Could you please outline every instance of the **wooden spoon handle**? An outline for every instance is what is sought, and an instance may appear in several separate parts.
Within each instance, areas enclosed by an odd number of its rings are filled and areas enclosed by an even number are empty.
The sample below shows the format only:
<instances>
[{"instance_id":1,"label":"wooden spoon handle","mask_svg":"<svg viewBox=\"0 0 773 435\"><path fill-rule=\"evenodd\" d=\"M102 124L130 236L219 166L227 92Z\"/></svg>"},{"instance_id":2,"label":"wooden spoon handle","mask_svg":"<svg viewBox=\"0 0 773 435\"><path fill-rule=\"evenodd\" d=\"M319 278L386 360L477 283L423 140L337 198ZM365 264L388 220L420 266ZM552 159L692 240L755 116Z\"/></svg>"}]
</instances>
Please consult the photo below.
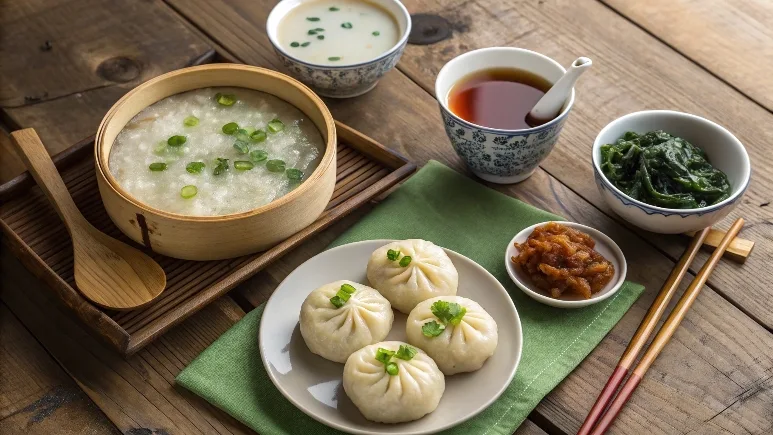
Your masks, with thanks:
<instances>
[{"instance_id":1,"label":"wooden spoon handle","mask_svg":"<svg viewBox=\"0 0 773 435\"><path fill-rule=\"evenodd\" d=\"M85 221L82 215L76 206L72 198L47 151L34 129L29 128L18 130L11 133L12 142L19 156L24 162L30 172L71 232Z\"/></svg>"}]
</instances>

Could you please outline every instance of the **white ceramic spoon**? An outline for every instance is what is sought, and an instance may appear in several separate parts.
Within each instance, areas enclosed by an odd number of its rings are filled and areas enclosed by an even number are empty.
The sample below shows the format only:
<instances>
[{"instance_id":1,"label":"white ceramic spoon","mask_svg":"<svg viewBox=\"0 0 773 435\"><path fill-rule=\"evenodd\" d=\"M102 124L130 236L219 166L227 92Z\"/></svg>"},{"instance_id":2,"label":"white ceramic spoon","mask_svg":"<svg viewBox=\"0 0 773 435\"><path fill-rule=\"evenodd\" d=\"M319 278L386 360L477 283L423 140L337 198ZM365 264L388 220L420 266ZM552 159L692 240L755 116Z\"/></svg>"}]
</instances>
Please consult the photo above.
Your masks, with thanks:
<instances>
[{"instance_id":1,"label":"white ceramic spoon","mask_svg":"<svg viewBox=\"0 0 773 435\"><path fill-rule=\"evenodd\" d=\"M548 91L537 103L527 116L526 120L529 125L536 126L543 124L555 118L559 113L580 75L591 67L592 63L591 59L584 57L578 57L571 65L566 72Z\"/></svg>"}]
</instances>

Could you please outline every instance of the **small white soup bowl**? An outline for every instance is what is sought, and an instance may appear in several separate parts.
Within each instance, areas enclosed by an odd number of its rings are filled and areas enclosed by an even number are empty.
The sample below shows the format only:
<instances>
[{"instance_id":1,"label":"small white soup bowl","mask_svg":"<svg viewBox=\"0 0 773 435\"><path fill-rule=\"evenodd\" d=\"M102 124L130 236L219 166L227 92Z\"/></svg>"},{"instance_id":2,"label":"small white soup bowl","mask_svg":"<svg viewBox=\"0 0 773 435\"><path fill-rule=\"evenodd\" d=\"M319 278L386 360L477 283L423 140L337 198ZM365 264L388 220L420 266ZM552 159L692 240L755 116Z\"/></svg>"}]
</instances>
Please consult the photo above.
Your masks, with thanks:
<instances>
[{"instance_id":1,"label":"small white soup bowl","mask_svg":"<svg viewBox=\"0 0 773 435\"><path fill-rule=\"evenodd\" d=\"M482 70L493 68L515 68L525 70L538 75L554 83L565 73L565 69L557 62L548 57L530 50L508 47L493 47L470 51L451 60L441 69L436 79L435 90L447 134L454 149L475 175L486 181L502 184L515 183L522 181L531 176L538 166L552 150L573 105L575 95L574 88L564 104L558 116L546 124L533 128L517 130L509 130L490 128L463 120L450 110L448 104L448 95L453 86L469 74Z\"/></svg>"},{"instance_id":2,"label":"small white soup bowl","mask_svg":"<svg viewBox=\"0 0 773 435\"><path fill-rule=\"evenodd\" d=\"M667 110L651 110L632 113L616 119L602 129L596 138L592 150L592 157L595 181L602 196L608 205L625 220L638 227L651 232L666 234L674 234L699 230L710 226L727 216L739 203L750 182L751 170L748 154L739 140L725 128L711 121L695 115ZM643 134L654 130L662 130L674 136L680 137L705 151L710 163L727 175L732 191L731 195L720 203L702 208L688 209L671 209L654 206L634 199L625 194L613 185L604 175L601 169L601 145L614 143L628 131Z\"/></svg>"},{"instance_id":3,"label":"small white soup bowl","mask_svg":"<svg viewBox=\"0 0 773 435\"><path fill-rule=\"evenodd\" d=\"M283 0L278 3L269 14L267 21L267 34L274 49L289 74L309 87L321 96L336 98L346 98L355 97L366 93L375 87L382 76L397 64L403 52L411 30L411 17L404 5L398 0L367 0L382 7L394 16L398 24L401 36L397 44L379 56L371 60L354 64L330 65L324 65L309 63L291 55L279 44L277 35L279 26L283 18L293 9L303 3L316 0Z\"/></svg>"}]
</instances>

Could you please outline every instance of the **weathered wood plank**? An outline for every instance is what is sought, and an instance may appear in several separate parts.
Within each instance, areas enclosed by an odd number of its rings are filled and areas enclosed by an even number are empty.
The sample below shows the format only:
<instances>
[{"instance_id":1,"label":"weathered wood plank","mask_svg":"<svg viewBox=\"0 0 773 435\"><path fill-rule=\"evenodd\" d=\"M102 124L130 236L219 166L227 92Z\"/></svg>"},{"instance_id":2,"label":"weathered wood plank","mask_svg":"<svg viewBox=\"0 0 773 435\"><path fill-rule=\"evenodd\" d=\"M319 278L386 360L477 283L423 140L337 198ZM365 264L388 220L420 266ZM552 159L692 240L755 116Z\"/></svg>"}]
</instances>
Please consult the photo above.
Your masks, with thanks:
<instances>
[{"instance_id":1,"label":"weathered wood plank","mask_svg":"<svg viewBox=\"0 0 773 435\"><path fill-rule=\"evenodd\" d=\"M773 112L773 83L770 79L770 71L773 67L773 2L766 0L650 0L645 2L625 0L601 0L601 1L730 84L769 110Z\"/></svg>"},{"instance_id":2,"label":"weathered wood plank","mask_svg":"<svg viewBox=\"0 0 773 435\"><path fill-rule=\"evenodd\" d=\"M176 18L170 10L158 1L102 0L32 0L0 2L0 26L3 36L0 40L0 58L13 60L0 63L0 106L10 127L35 127L50 153L55 154L95 132L99 122L111 105L127 91L150 78L171 70L183 67L210 52L210 47Z\"/></svg>"},{"instance_id":3,"label":"weathered wood plank","mask_svg":"<svg viewBox=\"0 0 773 435\"><path fill-rule=\"evenodd\" d=\"M706 425L701 418L710 417L732 403L741 391L766 376L773 363L769 355L773 347L773 337L766 331L710 289L706 289L697 303L704 310L711 308L724 314L712 314L712 319L704 319L698 308L687 317L692 329L684 328L676 335L691 345L673 344L656 364L658 371L667 375L647 377L620 424L615 427L615 433L640 433L645 430L657 433L670 433L677 429L687 431L693 428L709 429L728 422L722 414ZM539 416L554 423L560 431L575 432L655 294L654 293L674 264L637 236L614 222L544 171L539 171L529 181L515 186L502 186L497 189L543 208L592 225L613 237L625 250L630 266L630 279L645 283L650 290L609 336L570 377L537 408ZM434 157L459 170L464 169L445 138L436 104L427 93L423 93L405 76L396 71L387 74L374 91L356 99L327 102L336 117L420 163ZM265 47L265 36L259 31L271 6L271 2L232 0L214 3L197 0L170 0L176 9L241 59L262 66L275 66L274 55ZM327 240L309 242L246 284L244 296L253 303L261 303L287 274L303 260L322 249ZM733 416L751 425L771 418L754 410L742 409L750 414ZM721 366L723 371L712 366L711 354L727 355ZM502 36L508 33L499 28L500 34L491 40L503 43ZM698 345L688 338L696 335L703 338ZM684 368L684 361L691 361L692 368ZM734 380L725 376L730 372L734 374Z\"/></svg>"},{"instance_id":4,"label":"weathered wood plank","mask_svg":"<svg viewBox=\"0 0 773 435\"><path fill-rule=\"evenodd\" d=\"M26 170L23 164L16 156L11 144L9 135L4 131L0 130L0 185L10 180Z\"/></svg>"},{"instance_id":5,"label":"weathered wood plank","mask_svg":"<svg viewBox=\"0 0 773 435\"><path fill-rule=\"evenodd\" d=\"M120 433L99 409L51 358L34 338L8 309L5 305L0 304L0 381L0 433L18 433L39 434L48 433L71 434L115 434Z\"/></svg>"},{"instance_id":6,"label":"weathered wood plank","mask_svg":"<svg viewBox=\"0 0 773 435\"><path fill-rule=\"evenodd\" d=\"M124 433L147 433L193 434L204 433L233 434L250 433L249 429L188 391L174 386L174 376L198 354L244 315L243 311L229 298L222 298L176 327L160 340L127 360L89 334L51 295L50 290L28 272L5 248L0 255L0 266L5 287L0 298L113 423Z\"/></svg>"},{"instance_id":7,"label":"weathered wood plank","mask_svg":"<svg viewBox=\"0 0 773 435\"><path fill-rule=\"evenodd\" d=\"M615 216L600 196L593 180L590 151L597 132L613 119L631 112L647 109L672 109L696 114L716 121L733 131L746 146L752 160L753 180L741 204L719 227L723 229L740 215L748 221L740 236L756 242L755 250L743 267L728 261L721 262L710 279L709 284L771 331L773 328L773 270L765 266L773 256L773 209L759 206L773 200L773 155L769 151L768 137L773 136L773 115L702 69L595 0L567 0L502 2L485 0L472 3L444 0L421 1L408 0L404 3L412 13L438 14L448 19L454 31L452 38L430 46L409 46L398 67L430 93L434 93L434 81L438 71L448 60L468 50L495 45L516 46L535 50L567 64L580 55L590 56L596 65L578 82L576 104L553 152L542 165L543 169L609 215ZM639 232L673 258L678 258L686 240L678 236L663 236ZM708 256L702 252L696 264L701 264ZM701 33L693 35L697 40L703 37Z\"/></svg>"}]
</instances>

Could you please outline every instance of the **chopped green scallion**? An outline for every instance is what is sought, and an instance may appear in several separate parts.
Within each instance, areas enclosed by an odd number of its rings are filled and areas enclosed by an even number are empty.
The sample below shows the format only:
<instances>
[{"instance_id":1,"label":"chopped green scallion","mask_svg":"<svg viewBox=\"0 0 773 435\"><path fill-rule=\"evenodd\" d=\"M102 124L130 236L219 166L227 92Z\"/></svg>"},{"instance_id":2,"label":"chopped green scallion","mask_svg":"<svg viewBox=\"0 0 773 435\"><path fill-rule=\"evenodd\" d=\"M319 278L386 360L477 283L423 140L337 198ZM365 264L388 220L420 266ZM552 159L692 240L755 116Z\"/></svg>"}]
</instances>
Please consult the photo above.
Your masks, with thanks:
<instances>
[{"instance_id":1,"label":"chopped green scallion","mask_svg":"<svg viewBox=\"0 0 773 435\"><path fill-rule=\"evenodd\" d=\"M235 122L231 122L224 125L223 124L222 131L223 133L229 135L233 135L239 129L239 125Z\"/></svg>"},{"instance_id":2,"label":"chopped green scallion","mask_svg":"<svg viewBox=\"0 0 773 435\"><path fill-rule=\"evenodd\" d=\"M341 27L345 29L351 29L353 27L351 23L349 22L345 22L341 24Z\"/></svg>"},{"instance_id":3,"label":"chopped green scallion","mask_svg":"<svg viewBox=\"0 0 773 435\"><path fill-rule=\"evenodd\" d=\"M339 308L343 306L345 302L337 296L332 296L334 297L330 298L330 302L337 308Z\"/></svg>"},{"instance_id":4,"label":"chopped green scallion","mask_svg":"<svg viewBox=\"0 0 773 435\"><path fill-rule=\"evenodd\" d=\"M240 140L236 140L233 145L233 148L237 150L240 154L247 154L250 150L249 151L249 146L247 142Z\"/></svg>"},{"instance_id":5,"label":"chopped green scallion","mask_svg":"<svg viewBox=\"0 0 773 435\"><path fill-rule=\"evenodd\" d=\"M163 171L167 169L168 167L167 163L161 162L154 162L149 165L149 169L156 172Z\"/></svg>"},{"instance_id":6,"label":"chopped green scallion","mask_svg":"<svg viewBox=\"0 0 773 435\"><path fill-rule=\"evenodd\" d=\"M333 12L341 10L337 7L333 6L329 8L329 11L333 11Z\"/></svg>"},{"instance_id":7,"label":"chopped green scallion","mask_svg":"<svg viewBox=\"0 0 773 435\"><path fill-rule=\"evenodd\" d=\"M290 46L294 48L299 47L301 43L294 41L290 43Z\"/></svg>"},{"instance_id":8,"label":"chopped green scallion","mask_svg":"<svg viewBox=\"0 0 773 435\"><path fill-rule=\"evenodd\" d=\"M250 140L250 132L243 128L241 128L236 131L235 136L238 140L246 142Z\"/></svg>"},{"instance_id":9,"label":"chopped green scallion","mask_svg":"<svg viewBox=\"0 0 773 435\"><path fill-rule=\"evenodd\" d=\"M249 153L250 157L251 160L256 163L259 162L266 160L268 156L267 152L263 150L254 150Z\"/></svg>"},{"instance_id":10,"label":"chopped green scallion","mask_svg":"<svg viewBox=\"0 0 773 435\"><path fill-rule=\"evenodd\" d=\"M234 164L234 168L238 170L249 170L253 169L254 166L252 162L248 161L235 161Z\"/></svg>"},{"instance_id":11,"label":"chopped green scallion","mask_svg":"<svg viewBox=\"0 0 773 435\"><path fill-rule=\"evenodd\" d=\"M391 362L387 364L386 363L385 369L386 373L387 373L391 376L395 376L399 373L399 369L396 363L392 362Z\"/></svg>"},{"instance_id":12,"label":"chopped green scallion","mask_svg":"<svg viewBox=\"0 0 773 435\"><path fill-rule=\"evenodd\" d=\"M186 171L192 174L196 174L201 172L205 167L206 166L204 162L191 162L186 165Z\"/></svg>"},{"instance_id":13,"label":"chopped green scallion","mask_svg":"<svg viewBox=\"0 0 773 435\"><path fill-rule=\"evenodd\" d=\"M183 145L187 140L187 136L176 135L171 137L167 140L167 144L170 146L177 147Z\"/></svg>"},{"instance_id":14,"label":"chopped green scallion","mask_svg":"<svg viewBox=\"0 0 773 435\"><path fill-rule=\"evenodd\" d=\"M340 289L345 292L349 294L351 294L355 293L356 290L355 287L349 284L343 284Z\"/></svg>"},{"instance_id":15,"label":"chopped green scallion","mask_svg":"<svg viewBox=\"0 0 773 435\"><path fill-rule=\"evenodd\" d=\"M235 95L233 94L225 94L217 93L215 97L216 101L221 105L226 106L230 106L234 105L237 100Z\"/></svg>"},{"instance_id":16,"label":"chopped green scallion","mask_svg":"<svg viewBox=\"0 0 773 435\"><path fill-rule=\"evenodd\" d=\"M262 142L266 140L267 136L265 130L261 129L257 129L251 134L250 135L250 139L254 142Z\"/></svg>"},{"instance_id":17,"label":"chopped green scallion","mask_svg":"<svg viewBox=\"0 0 773 435\"><path fill-rule=\"evenodd\" d=\"M277 119L273 119L273 120L269 122L267 127L269 131L269 132L274 133L280 132L280 131L284 130L285 126L284 124L281 120Z\"/></svg>"},{"instance_id":18,"label":"chopped green scallion","mask_svg":"<svg viewBox=\"0 0 773 435\"><path fill-rule=\"evenodd\" d=\"M309 46L311 42L310 42L306 41L308 42L303 42L301 45L301 47L305 47Z\"/></svg>"},{"instance_id":19,"label":"chopped green scallion","mask_svg":"<svg viewBox=\"0 0 773 435\"><path fill-rule=\"evenodd\" d=\"M412 259L412 257L410 256L405 256L400 259L399 264L402 267L406 267L411 263Z\"/></svg>"},{"instance_id":20,"label":"chopped green scallion","mask_svg":"<svg viewBox=\"0 0 773 435\"><path fill-rule=\"evenodd\" d=\"M321 32L325 30L324 28L314 28L316 29L312 29L317 32Z\"/></svg>"},{"instance_id":21,"label":"chopped green scallion","mask_svg":"<svg viewBox=\"0 0 773 435\"><path fill-rule=\"evenodd\" d=\"M275 159L273 160L268 160L266 164L267 169L272 172L284 172L285 170L285 162L282 160Z\"/></svg>"},{"instance_id":22,"label":"chopped green scallion","mask_svg":"<svg viewBox=\"0 0 773 435\"><path fill-rule=\"evenodd\" d=\"M380 34L380 32L379 31L376 31L372 32L372 35L375 36L379 36Z\"/></svg>"},{"instance_id":23,"label":"chopped green scallion","mask_svg":"<svg viewBox=\"0 0 773 435\"><path fill-rule=\"evenodd\" d=\"M387 364L391 358L395 353L396 352L383 348L378 348L375 357L376 360L384 364Z\"/></svg>"},{"instance_id":24,"label":"chopped green scallion","mask_svg":"<svg viewBox=\"0 0 773 435\"><path fill-rule=\"evenodd\" d=\"M308 17L306 18L308 21L315 22L320 21L320 18L316 17Z\"/></svg>"},{"instance_id":25,"label":"chopped green scallion","mask_svg":"<svg viewBox=\"0 0 773 435\"><path fill-rule=\"evenodd\" d=\"M324 40L325 38L325 36L323 35L317 35L317 39L320 40Z\"/></svg>"},{"instance_id":26,"label":"chopped green scallion","mask_svg":"<svg viewBox=\"0 0 773 435\"><path fill-rule=\"evenodd\" d=\"M185 126L192 127L198 125L199 121L199 119L192 115L187 117L186 117L183 122Z\"/></svg>"},{"instance_id":27,"label":"chopped green scallion","mask_svg":"<svg viewBox=\"0 0 773 435\"><path fill-rule=\"evenodd\" d=\"M399 250L395 250L389 249L387 252L387 256L388 260L393 261L394 261L398 259L400 255L400 251Z\"/></svg>"},{"instance_id":28,"label":"chopped green scallion","mask_svg":"<svg viewBox=\"0 0 773 435\"><path fill-rule=\"evenodd\" d=\"M318 32L314 29L310 29L307 33L309 35L316 35L317 33Z\"/></svg>"},{"instance_id":29,"label":"chopped green scallion","mask_svg":"<svg viewBox=\"0 0 773 435\"><path fill-rule=\"evenodd\" d=\"M286 171L286 176L291 180L301 180L303 177L303 172L297 169L293 168L288 168Z\"/></svg>"},{"instance_id":30,"label":"chopped green scallion","mask_svg":"<svg viewBox=\"0 0 773 435\"><path fill-rule=\"evenodd\" d=\"M341 60L341 57L335 56L333 57L328 57L328 60L331 61L337 61Z\"/></svg>"},{"instance_id":31,"label":"chopped green scallion","mask_svg":"<svg viewBox=\"0 0 773 435\"><path fill-rule=\"evenodd\" d=\"M185 185L181 190L181 196L186 199L189 199L197 195L197 187L193 185Z\"/></svg>"}]
</instances>

